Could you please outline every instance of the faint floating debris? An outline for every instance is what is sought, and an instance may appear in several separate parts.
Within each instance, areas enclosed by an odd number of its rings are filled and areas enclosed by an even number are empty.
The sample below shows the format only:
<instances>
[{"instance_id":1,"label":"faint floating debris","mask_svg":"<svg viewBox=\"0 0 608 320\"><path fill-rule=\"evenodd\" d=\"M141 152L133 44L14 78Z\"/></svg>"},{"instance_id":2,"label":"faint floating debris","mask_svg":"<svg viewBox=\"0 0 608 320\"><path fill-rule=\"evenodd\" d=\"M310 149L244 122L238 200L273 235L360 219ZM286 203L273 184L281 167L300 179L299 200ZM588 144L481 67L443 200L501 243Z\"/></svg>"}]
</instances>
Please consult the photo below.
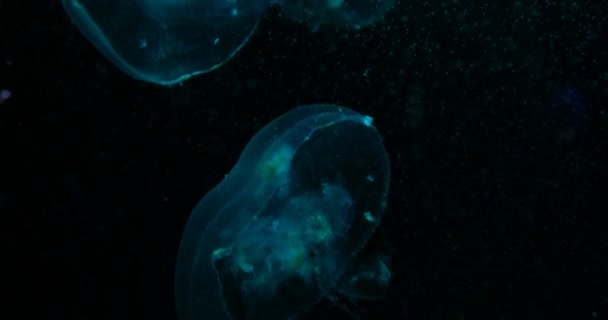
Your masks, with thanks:
<instances>
[{"instance_id":1,"label":"faint floating debris","mask_svg":"<svg viewBox=\"0 0 608 320\"><path fill-rule=\"evenodd\" d=\"M6 89L2 89L1 91L0 89L0 104L5 102L10 98L12 94L11 91L10 91Z\"/></svg>"}]
</instances>

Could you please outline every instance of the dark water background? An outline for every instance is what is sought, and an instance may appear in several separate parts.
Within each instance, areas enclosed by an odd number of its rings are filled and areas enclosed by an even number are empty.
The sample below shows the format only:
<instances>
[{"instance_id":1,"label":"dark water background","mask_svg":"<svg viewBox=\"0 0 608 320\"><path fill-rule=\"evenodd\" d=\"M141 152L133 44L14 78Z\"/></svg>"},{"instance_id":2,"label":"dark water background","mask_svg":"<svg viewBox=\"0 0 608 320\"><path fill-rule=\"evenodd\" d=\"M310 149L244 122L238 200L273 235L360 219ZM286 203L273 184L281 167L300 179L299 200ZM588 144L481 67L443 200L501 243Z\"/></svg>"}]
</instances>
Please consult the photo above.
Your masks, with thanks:
<instances>
[{"instance_id":1,"label":"dark water background","mask_svg":"<svg viewBox=\"0 0 608 320\"><path fill-rule=\"evenodd\" d=\"M607 1L402 1L378 26L358 32L340 32L327 28L313 34L271 10L266 13L255 35L234 59L220 69L169 89L133 80L116 69L70 24L58 1L0 1L0 89L9 89L13 95L0 106L0 203L6 312L15 311L18 318L59 319L175 319L173 276L177 248L186 219L200 198L230 170L248 140L266 123L300 104L337 103L374 117L390 157L393 172L387 214L370 246L391 251L393 278L386 300L356 305L355 309L364 319L608 319L608 230L606 177L608 157L608 7ZM312 311L311 318L344 318L339 310L324 302Z\"/></svg>"}]
</instances>

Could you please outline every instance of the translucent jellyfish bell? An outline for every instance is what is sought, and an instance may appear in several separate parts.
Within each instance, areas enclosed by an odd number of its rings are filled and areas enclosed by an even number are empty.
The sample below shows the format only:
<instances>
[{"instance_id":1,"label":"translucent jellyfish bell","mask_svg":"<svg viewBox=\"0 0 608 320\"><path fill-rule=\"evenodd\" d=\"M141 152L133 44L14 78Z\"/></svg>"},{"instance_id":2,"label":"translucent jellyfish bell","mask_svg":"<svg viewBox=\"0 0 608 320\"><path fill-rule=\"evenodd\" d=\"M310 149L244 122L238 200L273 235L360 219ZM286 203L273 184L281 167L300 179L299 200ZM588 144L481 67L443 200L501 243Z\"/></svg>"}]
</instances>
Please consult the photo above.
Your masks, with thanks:
<instances>
[{"instance_id":1,"label":"translucent jellyfish bell","mask_svg":"<svg viewBox=\"0 0 608 320\"><path fill-rule=\"evenodd\" d=\"M62 0L63 5L71 20L88 39L118 68L135 78L154 83L168 85L182 81L194 75L208 72L220 66L234 55L247 41L255 29L260 16L269 5L269 0Z\"/></svg>"},{"instance_id":2,"label":"translucent jellyfish bell","mask_svg":"<svg viewBox=\"0 0 608 320\"><path fill-rule=\"evenodd\" d=\"M297 22L307 24L314 30L323 25L358 28L366 27L382 19L387 11L394 5L395 0L61 0L71 20L86 37L117 67L134 78L163 85L169 85L183 81L195 75L209 72L219 67L237 53L252 35L262 14L272 3L279 5L286 16Z\"/></svg>"},{"instance_id":3,"label":"translucent jellyfish bell","mask_svg":"<svg viewBox=\"0 0 608 320\"><path fill-rule=\"evenodd\" d=\"M379 224L385 209L390 178L389 160L380 135L373 126L371 117L362 115L343 107L332 105L310 105L293 109L265 126L253 137L228 175L200 201L191 214L183 234L176 265L175 295L180 320L211 319L245 319L249 320L292 319L299 317L324 298L333 302L338 294L354 299L379 299L386 292L391 276L388 256L376 253L369 257L359 255Z\"/></svg>"}]
</instances>

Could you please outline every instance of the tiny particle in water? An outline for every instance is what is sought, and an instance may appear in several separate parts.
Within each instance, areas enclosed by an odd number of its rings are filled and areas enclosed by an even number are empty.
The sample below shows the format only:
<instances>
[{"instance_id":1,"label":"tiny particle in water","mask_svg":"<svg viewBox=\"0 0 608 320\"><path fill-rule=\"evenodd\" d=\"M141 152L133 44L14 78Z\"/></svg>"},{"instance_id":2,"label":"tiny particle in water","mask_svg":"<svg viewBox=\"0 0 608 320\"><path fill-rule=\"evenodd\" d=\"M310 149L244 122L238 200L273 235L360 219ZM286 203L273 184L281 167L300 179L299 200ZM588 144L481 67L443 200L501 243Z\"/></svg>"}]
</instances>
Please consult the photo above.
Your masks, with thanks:
<instances>
[{"instance_id":1,"label":"tiny particle in water","mask_svg":"<svg viewBox=\"0 0 608 320\"><path fill-rule=\"evenodd\" d=\"M2 103L9 99L10 98L12 94L11 91L5 89L1 89L3 90L0 90L0 103Z\"/></svg>"}]
</instances>

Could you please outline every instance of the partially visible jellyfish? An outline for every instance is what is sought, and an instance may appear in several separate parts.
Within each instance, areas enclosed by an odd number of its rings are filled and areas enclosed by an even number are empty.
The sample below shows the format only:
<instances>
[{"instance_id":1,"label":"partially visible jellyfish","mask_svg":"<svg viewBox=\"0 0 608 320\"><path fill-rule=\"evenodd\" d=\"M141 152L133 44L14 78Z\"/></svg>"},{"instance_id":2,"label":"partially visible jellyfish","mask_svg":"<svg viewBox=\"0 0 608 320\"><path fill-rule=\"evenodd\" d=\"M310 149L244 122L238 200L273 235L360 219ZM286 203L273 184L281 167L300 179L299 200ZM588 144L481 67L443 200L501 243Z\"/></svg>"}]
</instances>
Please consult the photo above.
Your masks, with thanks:
<instances>
[{"instance_id":1,"label":"partially visible jellyfish","mask_svg":"<svg viewBox=\"0 0 608 320\"><path fill-rule=\"evenodd\" d=\"M180 82L192 76L216 69L233 56L247 41L253 32L260 16L269 5L269 0L235 0L231 1L213 0L62 0L63 5L71 20L88 39L117 67L134 78L163 85L168 85Z\"/></svg>"},{"instance_id":2,"label":"partially visible jellyfish","mask_svg":"<svg viewBox=\"0 0 608 320\"><path fill-rule=\"evenodd\" d=\"M237 163L223 181L209 192L194 209L185 228L177 259L175 285L178 314L181 320L208 319L291 319L299 317L324 298L336 302L338 294L354 299L377 299L384 296L391 277L389 257L379 253L363 258L360 254L377 227L385 210L390 179L388 158L380 136L372 124L372 119L342 107L330 105L314 105L296 108L276 119L258 132L247 145Z\"/></svg>"},{"instance_id":3,"label":"partially visible jellyfish","mask_svg":"<svg viewBox=\"0 0 608 320\"><path fill-rule=\"evenodd\" d=\"M252 35L262 14L271 4L271 0L62 0L63 5L71 20L91 43L117 67L134 78L153 83L167 85L178 83L196 75L209 72L221 66L238 52ZM395 0L281 0L273 2L281 5L287 16L296 21L309 24L313 29L324 24L333 24L337 26L364 27L380 19L393 4Z\"/></svg>"}]
</instances>

